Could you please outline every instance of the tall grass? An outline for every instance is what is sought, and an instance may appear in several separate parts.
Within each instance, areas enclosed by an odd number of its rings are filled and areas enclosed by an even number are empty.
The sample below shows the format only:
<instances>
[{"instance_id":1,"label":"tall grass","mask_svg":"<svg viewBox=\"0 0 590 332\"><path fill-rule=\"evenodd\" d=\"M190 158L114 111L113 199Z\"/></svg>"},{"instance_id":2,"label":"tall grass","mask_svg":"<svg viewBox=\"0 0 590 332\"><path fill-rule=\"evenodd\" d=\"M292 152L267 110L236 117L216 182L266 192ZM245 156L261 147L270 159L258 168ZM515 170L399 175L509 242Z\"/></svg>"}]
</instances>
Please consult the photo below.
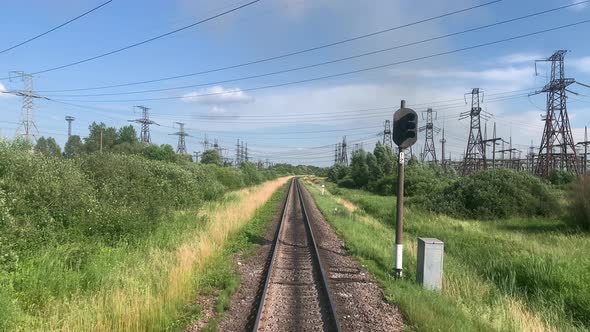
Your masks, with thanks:
<instances>
[{"instance_id":1,"label":"tall grass","mask_svg":"<svg viewBox=\"0 0 590 332\"><path fill-rule=\"evenodd\" d=\"M578 178L577 182L573 187L570 197L570 204L569 208L570 214L569 218L571 222L588 231L590 231L590 174L582 177Z\"/></svg>"},{"instance_id":2,"label":"tall grass","mask_svg":"<svg viewBox=\"0 0 590 332\"><path fill-rule=\"evenodd\" d=\"M590 249L590 239L587 235L570 232L564 222L548 219L514 218L502 221L486 222L471 220L458 220L421 211L416 207L411 207L406 211L405 242L408 249L404 257L406 276L405 281L391 281L390 273L393 262L394 216L394 198L378 196L355 190L340 190L340 200L346 200L357 206L359 211L345 215L331 213L335 208L346 209L331 196L320 196L314 187L312 192L327 218L352 251L377 277L384 287L391 301L398 304L410 322L420 330L501 330L516 331L587 330L590 326L590 293L584 290L590 289L590 257L586 254ZM435 237L445 241L444 287L441 296L415 288L414 282L416 240L418 236ZM424 308L432 308L429 316L425 315Z\"/></svg>"},{"instance_id":3,"label":"tall grass","mask_svg":"<svg viewBox=\"0 0 590 332\"><path fill-rule=\"evenodd\" d=\"M149 236L130 244L105 245L99 242L94 244L94 248L85 250L67 245L56 245L42 250L36 258L27 260L13 273L0 280L5 282L1 293L11 300L1 312L12 312L8 320L1 323L0 329L23 331L46 331L50 330L69 331L159 331L170 327L186 305L192 301L196 291L205 283L205 268L210 261L224 246L229 236L241 227L251 218L255 210L265 202L277 188L284 184L288 179L283 178L227 195L221 202L206 202L200 212L177 212L165 223L160 224ZM83 269L70 265L64 257L85 255Z\"/></svg>"}]
</instances>

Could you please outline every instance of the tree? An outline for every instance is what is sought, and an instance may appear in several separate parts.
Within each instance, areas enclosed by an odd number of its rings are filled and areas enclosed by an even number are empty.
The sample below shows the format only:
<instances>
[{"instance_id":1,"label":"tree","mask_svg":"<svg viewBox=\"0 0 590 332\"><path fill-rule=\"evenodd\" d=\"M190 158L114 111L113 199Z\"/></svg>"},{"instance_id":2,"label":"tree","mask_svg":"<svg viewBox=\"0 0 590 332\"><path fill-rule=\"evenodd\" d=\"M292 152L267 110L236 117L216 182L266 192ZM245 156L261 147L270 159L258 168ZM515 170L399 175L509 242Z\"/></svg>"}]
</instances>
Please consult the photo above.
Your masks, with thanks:
<instances>
[{"instance_id":1,"label":"tree","mask_svg":"<svg viewBox=\"0 0 590 332\"><path fill-rule=\"evenodd\" d=\"M369 173L369 182L375 182L382 178L383 176L383 172L374 154L370 153L367 153L366 157L366 161Z\"/></svg>"},{"instance_id":2,"label":"tree","mask_svg":"<svg viewBox=\"0 0 590 332\"><path fill-rule=\"evenodd\" d=\"M164 144L159 146L155 145L149 145L145 147L142 153L145 157L149 159L156 160L171 162L175 162L177 160L177 156L174 150L169 144Z\"/></svg>"},{"instance_id":3,"label":"tree","mask_svg":"<svg viewBox=\"0 0 590 332\"><path fill-rule=\"evenodd\" d=\"M84 152L84 146L80 137L81 136L75 135L71 135L73 136L70 136L67 142L64 147L64 156L67 158L71 158L79 156Z\"/></svg>"},{"instance_id":4,"label":"tree","mask_svg":"<svg viewBox=\"0 0 590 332\"><path fill-rule=\"evenodd\" d=\"M240 169L241 169L244 175L244 183L247 185L252 185L257 184L261 182L260 174L258 172L256 168L256 165L251 162L242 162L240 165ZM215 152L217 151L213 150L211 150Z\"/></svg>"},{"instance_id":5,"label":"tree","mask_svg":"<svg viewBox=\"0 0 590 332\"><path fill-rule=\"evenodd\" d=\"M385 176L390 175L395 173L397 169L396 165L397 159L394 155L391 149L378 142L375 147L373 153L375 156L378 164L382 171Z\"/></svg>"},{"instance_id":6,"label":"tree","mask_svg":"<svg viewBox=\"0 0 590 332\"><path fill-rule=\"evenodd\" d=\"M359 189L367 185L369 180L369 171L366 160L366 154L364 150L359 150L352 153L351 168L351 176L355 184Z\"/></svg>"},{"instance_id":7,"label":"tree","mask_svg":"<svg viewBox=\"0 0 590 332\"><path fill-rule=\"evenodd\" d=\"M116 142L117 136L117 130L113 127L108 127L103 123L98 124L94 121L89 127L89 136L84 139L84 144L86 151L90 153L100 150L101 142L101 131L102 133L102 146L103 150L107 150L111 148Z\"/></svg>"},{"instance_id":8,"label":"tree","mask_svg":"<svg viewBox=\"0 0 590 332\"><path fill-rule=\"evenodd\" d=\"M222 163L221 158L219 154L216 150L208 150L204 151L201 157L201 162L205 164L212 164L221 165Z\"/></svg>"},{"instance_id":9,"label":"tree","mask_svg":"<svg viewBox=\"0 0 590 332\"><path fill-rule=\"evenodd\" d=\"M112 153L123 154L138 154L142 153L145 147L146 146L138 142L136 143L132 143L124 142L119 144L115 144L110 150Z\"/></svg>"},{"instance_id":10,"label":"tree","mask_svg":"<svg viewBox=\"0 0 590 332\"><path fill-rule=\"evenodd\" d=\"M37 141L35 148L34 147L35 152L43 154L43 155L57 157L61 156L61 149L57 142L56 142L54 138L50 137L46 138L42 136Z\"/></svg>"},{"instance_id":11,"label":"tree","mask_svg":"<svg viewBox=\"0 0 590 332\"><path fill-rule=\"evenodd\" d=\"M121 127L117 132L116 143L117 144L121 144L125 143L132 144L138 143L139 141L136 131L132 125L131 125Z\"/></svg>"}]
</instances>

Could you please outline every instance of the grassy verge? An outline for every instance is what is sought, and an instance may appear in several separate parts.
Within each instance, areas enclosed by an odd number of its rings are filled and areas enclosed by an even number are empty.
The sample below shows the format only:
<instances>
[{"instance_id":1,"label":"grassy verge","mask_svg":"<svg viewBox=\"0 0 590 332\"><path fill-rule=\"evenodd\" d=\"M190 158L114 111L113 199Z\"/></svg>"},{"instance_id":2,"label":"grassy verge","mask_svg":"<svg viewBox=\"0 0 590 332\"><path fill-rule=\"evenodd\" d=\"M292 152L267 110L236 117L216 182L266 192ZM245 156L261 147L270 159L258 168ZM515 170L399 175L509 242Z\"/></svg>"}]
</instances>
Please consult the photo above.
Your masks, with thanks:
<instances>
[{"instance_id":1,"label":"grassy verge","mask_svg":"<svg viewBox=\"0 0 590 332\"><path fill-rule=\"evenodd\" d=\"M363 263L382 285L389 301L399 305L410 324L420 331L481 330L533 331L555 330L564 331L587 330L590 326L590 277L586 271L590 270L590 257L586 254L590 249L590 238L586 235L569 232L567 226L562 221L542 219L512 219L504 221L486 222L467 220L463 221L424 212L411 207L406 211L405 235L406 251L404 256L406 276L404 281L391 280L390 272L393 263L394 215L394 198L377 196L356 190L333 189L339 197L330 195L322 196L314 186L311 191L321 210L352 253ZM445 242L445 260L444 287L441 294L425 291L414 285L415 270L416 240L418 236L439 238ZM352 212L339 202L347 201L359 208Z\"/></svg>"},{"instance_id":2,"label":"grassy verge","mask_svg":"<svg viewBox=\"0 0 590 332\"><path fill-rule=\"evenodd\" d=\"M215 258L228 245L228 239L240 229L255 215L255 211L267 201L277 189L286 183L287 177L229 194L222 201L206 203L198 212L177 212L167 223L163 223L148 237L132 245L120 244L113 246L96 243L93 248L83 247L78 248L70 244L46 248L33 259L22 262L17 273L0 275L0 300L9 310L8 318L0 330L45 331L51 330L74 331L161 331L175 325L179 316L198 292L209 285L207 268Z\"/></svg>"}]
</instances>

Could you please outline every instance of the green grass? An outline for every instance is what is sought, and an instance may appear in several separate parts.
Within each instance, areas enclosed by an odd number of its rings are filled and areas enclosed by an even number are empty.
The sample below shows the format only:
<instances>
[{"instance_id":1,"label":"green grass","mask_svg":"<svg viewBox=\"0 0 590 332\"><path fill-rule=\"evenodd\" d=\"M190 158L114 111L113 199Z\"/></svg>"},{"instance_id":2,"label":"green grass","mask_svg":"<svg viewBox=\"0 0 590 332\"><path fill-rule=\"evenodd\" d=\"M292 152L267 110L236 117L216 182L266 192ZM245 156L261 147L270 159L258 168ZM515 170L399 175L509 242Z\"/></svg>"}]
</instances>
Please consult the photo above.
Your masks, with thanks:
<instances>
[{"instance_id":1,"label":"green grass","mask_svg":"<svg viewBox=\"0 0 590 332\"><path fill-rule=\"evenodd\" d=\"M320 208L353 255L363 263L377 279L385 290L388 300L399 305L410 325L421 331L484 330L532 330L537 329L569 331L590 329L590 239L588 235L570 230L566 224L560 220L517 218L500 221L459 220L424 212L409 204L406 213L404 241L407 249L404 255L405 278L401 282L392 279L395 197L378 196L357 190L336 189L328 186L343 198L360 207L359 211L352 213L333 213L334 208L345 209L330 196L321 196L315 187L312 192ZM444 288L441 294L424 291L414 284L416 241L417 236L437 238L445 242Z\"/></svg>"},{"instance_id":2,"label":"green grass","mask_svg":"<svg viewBox=\"0 0 590 332\"><path fill-rule=\"evenodd\" d=\"M76 242L47 246L38 251L36 256L19 262L16 270L9 273L0 272L0 331L45 331L52 330L75 331L92 329L98 331L130 330L155 331L180 329L203 315L199 307L187 306L199 292L214 289L219 312L227 306L230 294L238 288L238 282L229 253L246 251L248 244L255 241L273 212L263 204L271 196L274 203L281 198L284 190L272 194L280 181L276 180L257 187L228 194L220 201L206 203L196 211L177 211L147 236L131 243L104 244L100 242Z\"/></svg>"},{"instance_id":3,"label":"green grass","mask_svg":"<svg viewBox=\"0 0 590 332\"><path fill-rule=\"evenodd\" d=\"M35 257L21 262L17 271L7 275L1 287L12 301L9 307L12 313L9 319L0 324L0 330L10 330L17 327L41 325L44 317L52 307L58 306L64 301L75 298L91 297L95 292L113 290L128 283L150 285L165 277L164 270L153 270L151 265L145 258L156 252L170 251L169 258L173 260L173 248L201 230L206 223L205 218L196 218L196 212L177 212L167 223L162 225L146 238L133 245L122 243L116 246L90 242L70 243L49 247L39 251Z\"/></svg>"}]
</instances>

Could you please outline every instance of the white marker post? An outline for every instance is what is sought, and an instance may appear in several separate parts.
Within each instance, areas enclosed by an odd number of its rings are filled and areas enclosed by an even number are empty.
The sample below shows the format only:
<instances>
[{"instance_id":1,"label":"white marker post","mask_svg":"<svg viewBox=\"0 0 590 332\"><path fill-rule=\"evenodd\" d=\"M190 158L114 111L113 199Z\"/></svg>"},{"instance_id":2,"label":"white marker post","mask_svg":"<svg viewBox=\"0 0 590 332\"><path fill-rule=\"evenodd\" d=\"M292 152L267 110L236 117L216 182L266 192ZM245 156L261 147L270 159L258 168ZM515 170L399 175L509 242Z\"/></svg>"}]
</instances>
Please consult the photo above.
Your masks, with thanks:
<instances>
[{"instance_id":1,"label":"white marker post","mask_svg":"<svg viewBox=\"0 0 590 332\"><path fill-rule=\"evenodd\" d=\"M400 148L398 158L399 162L398 169L398 187L397 194L396 217L396 227L395 250L395 260L394 265L395 275L398 279L402 277L403 265L403 211L404 189L404 170L405 156L404 152L402 148Z\"/></svg>"}]
</instances>

